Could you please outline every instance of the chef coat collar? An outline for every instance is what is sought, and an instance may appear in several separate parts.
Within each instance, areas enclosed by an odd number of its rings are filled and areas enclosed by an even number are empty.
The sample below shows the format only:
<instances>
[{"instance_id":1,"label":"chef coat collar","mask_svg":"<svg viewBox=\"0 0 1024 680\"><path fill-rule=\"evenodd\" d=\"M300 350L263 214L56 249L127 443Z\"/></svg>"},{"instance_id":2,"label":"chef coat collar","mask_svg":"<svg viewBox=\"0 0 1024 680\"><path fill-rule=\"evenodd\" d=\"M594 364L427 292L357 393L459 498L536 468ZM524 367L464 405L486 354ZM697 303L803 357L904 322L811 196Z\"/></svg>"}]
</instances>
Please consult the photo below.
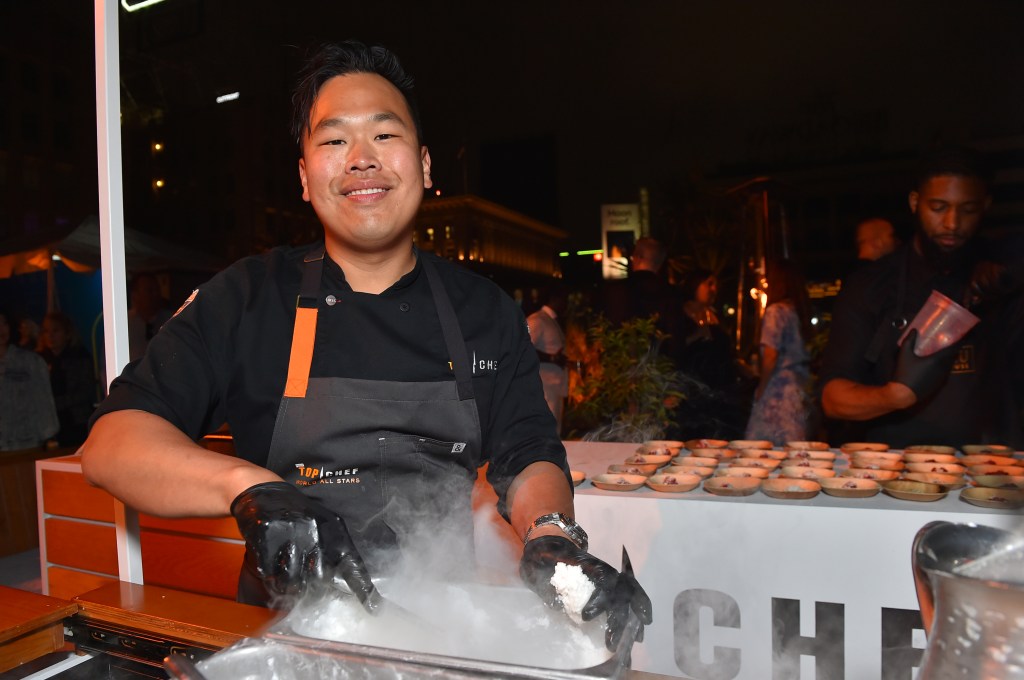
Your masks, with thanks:
<instances>
[{"instance_id":1,"label":"chef coat collar","mask_svg":"<svg viewBox=\"0 0 1024 680\"><path fill-rule=\"evenodd\" d=\"M329 257L325 251L324 258L325 281L328 285L336 287L342 292L353 292L345 276L343 269ZM380 293L380 295L388 295L409 288L418 278L422 269L421 257L418 248L413 246L415 261L413 269L402 277L388 288Z\"/></svg>"}]
</instances>

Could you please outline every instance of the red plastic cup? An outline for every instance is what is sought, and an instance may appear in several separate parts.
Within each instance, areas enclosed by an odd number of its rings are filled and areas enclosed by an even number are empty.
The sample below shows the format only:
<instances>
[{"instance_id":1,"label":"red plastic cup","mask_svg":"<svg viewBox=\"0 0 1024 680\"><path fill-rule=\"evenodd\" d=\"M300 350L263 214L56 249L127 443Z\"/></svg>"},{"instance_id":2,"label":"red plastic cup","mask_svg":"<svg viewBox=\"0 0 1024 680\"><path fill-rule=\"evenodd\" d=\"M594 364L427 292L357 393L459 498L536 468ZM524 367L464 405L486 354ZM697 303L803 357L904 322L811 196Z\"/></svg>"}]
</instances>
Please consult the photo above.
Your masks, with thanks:
<instances>
[{"instance_id":1,"label":"red plastic cup","mask_svg":"<svg viewBox=\"0 0 1024 680\"><path fill-rule=\"evenodd\" d=\"M918 333L914 351L917 356L925 357L958 342L981 320L968 310L934 289L927 300L907 327L899 340L900 345L912 329L917 329Z\"/></svg>"}]
</instances>

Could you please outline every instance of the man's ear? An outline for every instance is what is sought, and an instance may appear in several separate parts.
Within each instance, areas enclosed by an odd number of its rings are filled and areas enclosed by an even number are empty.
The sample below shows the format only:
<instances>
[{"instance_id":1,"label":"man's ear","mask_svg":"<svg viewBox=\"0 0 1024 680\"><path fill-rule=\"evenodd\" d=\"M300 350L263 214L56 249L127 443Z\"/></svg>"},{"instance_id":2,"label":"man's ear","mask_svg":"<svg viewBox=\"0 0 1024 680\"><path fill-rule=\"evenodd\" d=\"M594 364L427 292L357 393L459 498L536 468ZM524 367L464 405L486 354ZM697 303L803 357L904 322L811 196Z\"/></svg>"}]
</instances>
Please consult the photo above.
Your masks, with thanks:
<instances>
[{"instance_id":1,"label":"man's ear","mask_svg":"<svg viewBox=\"0 0 1024 680\"><path fill-rule=\"evenodd\" d=\"M300 158L298 162L300 181L303 189L302 194L303 201L309 202L310 201L307 183L307 178L304 163L304 158Z\"/></svg>"},{"instance_id":2,"label":"man's ear","mask_svg":"<svg viewBox=\"0 0 1024 680\"><path fill-rule=\"evenodd\" d=\"M920 197L918 192L916 191L910 191L908 197L908 202L910 209L913 214L917 213L918 206Z\"/></svg>"},{"instance_id":3,"label":"man's ear","mask_svg":"<svg viewBox=\"0 0 1024 680\"><path fill-rule=\"evenodd\" d=\"M431 161L428 149L426 146L421 146L421 158L424 180L424 189L428 189L432 187L432 181L430 175Z\"/></svg>"}]
</instances>

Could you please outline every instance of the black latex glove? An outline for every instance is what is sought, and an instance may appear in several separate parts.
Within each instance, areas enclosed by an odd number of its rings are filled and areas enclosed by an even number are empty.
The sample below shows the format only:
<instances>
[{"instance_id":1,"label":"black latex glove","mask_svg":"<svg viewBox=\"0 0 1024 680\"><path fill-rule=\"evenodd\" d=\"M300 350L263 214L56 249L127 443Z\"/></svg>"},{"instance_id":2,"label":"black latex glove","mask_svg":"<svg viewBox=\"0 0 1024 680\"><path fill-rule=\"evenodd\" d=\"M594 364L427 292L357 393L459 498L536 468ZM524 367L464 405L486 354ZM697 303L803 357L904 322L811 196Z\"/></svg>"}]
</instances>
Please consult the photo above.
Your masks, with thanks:
<instances>
[{"instance_id":1,"label":"black latex glove","mask_svg":"<svg viewBox=\"0 0 1024 680\"><path fill-rule=\"evenodd\" d=\"M372 611L379 601L374 585L352 541L343 519L315 500L306 496L293 485L286 482L266 482L243 491L232 503L231 510L246 544L247 558L251 560L268 591L281 596L298 596L310 585L320 582L329 583L339 575L367 609Z\"/></svg>"},{"instance_id":2,"label":"black latex glove","mask_svg":"<svg viewBox=\"0 0 1024 680\"><path fill-rule=\"evenodd\" d=\"M911 389L919 402L933 394L942 384L948 376L959 349L957 344L942 349L926 357L920 357L913 351L917 341L917 329L912 329L900 347L895 370L892 381L900 383Z\"/></svg>"},{"instance_id":3,"label":"black latex glove","mask_svg":"<svg viewBox=\"0 0 1024 680\"><path fill-rule=\"evenodd\" d=\"M622 573L596 557L578 548L572 541L560 536L543 536L531 540L526 544L520 564L520 574L525 583L549 606L558 607L556 590L550 583L557 562L580 566L583 572L595 585L595 591L581 612L582 619L588 622L603 612L607 612L606 646L611 652L615 650L623 634L630 608L634 611L644 625L652 624L652 605L649 597L634 577L624 550L625 565ZM643 626L640 626L636 641L643 641Z\"/></svg>"}]
</instances>

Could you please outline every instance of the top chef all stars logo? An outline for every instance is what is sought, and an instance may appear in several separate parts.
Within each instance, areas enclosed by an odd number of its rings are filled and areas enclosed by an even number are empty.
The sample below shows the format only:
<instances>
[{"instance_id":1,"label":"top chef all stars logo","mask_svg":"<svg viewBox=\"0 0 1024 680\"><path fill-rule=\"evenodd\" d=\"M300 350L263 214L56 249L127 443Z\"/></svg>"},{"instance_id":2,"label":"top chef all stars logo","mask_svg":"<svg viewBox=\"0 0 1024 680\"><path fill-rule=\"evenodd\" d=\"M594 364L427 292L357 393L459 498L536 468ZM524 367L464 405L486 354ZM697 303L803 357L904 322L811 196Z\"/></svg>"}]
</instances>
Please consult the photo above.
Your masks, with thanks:
<instances>
[{"instance_id":1,"label":"top chef all stars logo","mask_svg":"<svg viewBox=\"0 0 1024 680\"><path fill-rule=\"evenodd\" d=\"M493 373L497 372L498 368L498 359L488 359L478 356L474 349L472 360L472 374Z\"/></svg>"},{"instance_id":2,"label":"top chef all stars logo","mask_svg":"<svg viewBox=\"0 0 1024 680\"><path fill-rule=\"evenodd\" d=\"M298 471L299 477L296 482L296 486L310 486L322 484L358 484L362 481L358 478L359 467L330 470L324 467L308 466L303 463L296 463L295 467Z\"/></svg>"}]
</instances>

